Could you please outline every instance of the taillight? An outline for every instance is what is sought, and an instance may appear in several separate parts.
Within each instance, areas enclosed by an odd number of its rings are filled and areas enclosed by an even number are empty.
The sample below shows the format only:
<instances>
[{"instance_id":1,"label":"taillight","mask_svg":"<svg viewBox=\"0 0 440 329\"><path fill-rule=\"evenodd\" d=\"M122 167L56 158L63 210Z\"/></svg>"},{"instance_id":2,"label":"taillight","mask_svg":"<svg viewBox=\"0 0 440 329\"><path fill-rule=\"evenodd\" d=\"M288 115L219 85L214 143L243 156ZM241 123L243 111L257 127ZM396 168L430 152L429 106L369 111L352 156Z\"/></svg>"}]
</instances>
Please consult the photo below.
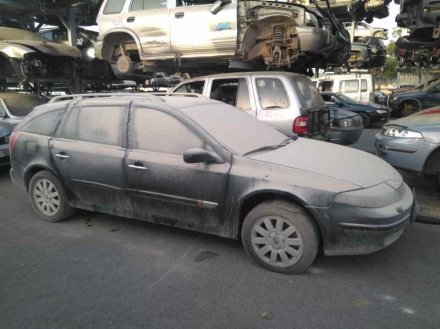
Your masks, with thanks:
<instances>
[{"instance_id":1,"label":"taillight","mask_svg":"<svg viewBox=\"0 0 440 329\"><path fill-rule=\"evenodd\" d=\"M17 142L21 134L18 132L13 132L11 136L9 142L9 153L12 154L13 149L14 149Z\"/></svg>"},{"instance_id":2,"label":"taillight","mask_svg":"<svg viewBox=\"0 0 440 329\"><path fill-rule=\"evenodd\" d=\"M299 135L306 135L308 131L308 119L309 121L308 115L303 115L295 118L292 129L294 133L298 134Z\"/></svg>"}]
</instances>

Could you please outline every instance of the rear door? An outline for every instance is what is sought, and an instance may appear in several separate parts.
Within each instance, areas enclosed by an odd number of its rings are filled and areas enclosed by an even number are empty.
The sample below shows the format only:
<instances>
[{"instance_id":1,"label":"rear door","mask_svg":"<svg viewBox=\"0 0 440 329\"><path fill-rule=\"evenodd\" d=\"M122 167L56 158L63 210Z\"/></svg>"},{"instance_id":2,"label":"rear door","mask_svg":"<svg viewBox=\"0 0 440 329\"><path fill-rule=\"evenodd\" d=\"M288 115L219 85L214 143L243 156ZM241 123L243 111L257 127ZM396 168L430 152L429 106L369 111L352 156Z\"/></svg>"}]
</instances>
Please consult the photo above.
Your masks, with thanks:
<instances>
[{"instance_id":1,"label":"rear door","mask_svg":"<svg viewBox=\"0 0 440 329\"><path fill-rule=\"evenodd\" d=\"M129 101L118 101L108 99L105 105L89 104L85 103L70 110L59 128L55 138L51 139L50 146L53 161L66 184L72 192L81 202L92 206L105 207L110 212L117 213L122 209L130 207L124 198L123 190L125 181L123 167L125 155L126 127Z\"/></svg>"},{"instance_id":2,"label":"rear door","mask_svg":"<svg viewBox=\"0 0 440 329\"><path fill-rule=\"evenodd\" d=\"M224 225L224 204L229 170L231 165L229 159L225 159L225 164L184 163L183 152L192 148L203 148L211 151L215 151L208 140L203 137L197 127L179 117L173 112L143 107L135 104L132 108L130 116L129 145L125 166L128 193L131 198L136 218L172 225L179 223L188 227L199 226L217 227Z\"/></svg>"},{"instance_id":3,"label":"rear door","mask_svg":"<svg viewBox=\"0 0 440 329\"><path fill-rule=\"evenodd\" d=\"M128 12L123 16L123 25L136 33L140 40L143 53L149 56L171 56L170 35L170 21L169 23L170 11L167 0L132 0L128 8Z\"/></svg>"}]
</instances>

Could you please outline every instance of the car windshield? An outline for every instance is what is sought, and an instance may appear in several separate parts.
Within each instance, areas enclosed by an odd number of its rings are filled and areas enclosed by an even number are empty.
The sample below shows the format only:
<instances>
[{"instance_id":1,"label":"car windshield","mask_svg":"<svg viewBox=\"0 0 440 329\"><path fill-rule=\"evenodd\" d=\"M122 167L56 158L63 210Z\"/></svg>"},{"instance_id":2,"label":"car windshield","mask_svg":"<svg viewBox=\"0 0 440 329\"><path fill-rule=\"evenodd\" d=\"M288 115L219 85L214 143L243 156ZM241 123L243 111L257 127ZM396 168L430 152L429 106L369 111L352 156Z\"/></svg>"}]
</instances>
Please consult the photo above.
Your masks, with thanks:
<instances>
[{"instance_id":1,"label":"car windshield","mask_svg":"<svg viewBox=\"0 0 440 329\"><path fill-rule=\"evenodd\" d=\"M21 94L16 96L9 96L2 99L6 105L9 112L14 116L20 116L20 117L28 115L35 107L47 103L47 99L43 98L33 95L23 95Z\"/></svg>"},{"instance_id":2,"label":"car windshield","mask_svg":"<svg viewBox=\"0 0 440 329\"><path fill-rule=\"evenodd\" d=\"M323 105L324 103L323 99L319 92L313 84L311 80L303 76L295 77L294 76L293 81L296 85L302 96L307 109L316 109Z\"/></svg>"},{"instance_id":3,"label":"car windshield","mask_svg":"<svg viewBox=\"0 0 440 329\"><path fill-rule=\"evenodd\" d=\"M260 148L267 146L273 146L281 144L286 141L287 136L268 125L243 112L238 110L231 106L223 104L210 104L185 108L183 111L187 116L199 125L213 137L222 144L234 152L242 155Z\"/></svg>"}]
</instances>

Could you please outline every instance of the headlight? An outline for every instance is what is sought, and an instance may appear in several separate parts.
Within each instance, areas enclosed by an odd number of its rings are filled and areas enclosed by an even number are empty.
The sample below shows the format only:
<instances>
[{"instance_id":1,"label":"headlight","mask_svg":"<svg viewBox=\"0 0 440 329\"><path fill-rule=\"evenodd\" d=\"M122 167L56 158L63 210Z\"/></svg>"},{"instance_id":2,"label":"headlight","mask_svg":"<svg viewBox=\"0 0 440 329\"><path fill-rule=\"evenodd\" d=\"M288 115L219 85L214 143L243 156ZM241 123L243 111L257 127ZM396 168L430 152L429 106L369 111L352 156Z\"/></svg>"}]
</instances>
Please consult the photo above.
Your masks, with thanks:
<instances>
[{"instance_id":1,"label":"headlight","mask_svg":"<svg viewBox=\"0 0 440 329\"><path fill-rule=\"evenodd\" d=\"M379 109L380 110L376 110L376 113L381 114L385 114L389 112L387 110Z\"/></svg>"},{"instance_id":2,"label":"headlight","mask_svg":"<svg viewBox=\"0 0 440 329\"><path fill-rule=\"evenodd\" d=\"M423 136L421 133L414 131L398 126L388 126L383 128L382 133L383 135L392 137L409 138L423 138Z\"/></svg>"},{"instance_id":3,"label":"headlight","mask_svg":"<svg viewBox=\"0 0 440 329\"><path fill-rule=\"evenodd\" d=\"M96 57L95 50L92 46L91 48L87 49L86 53L89 58L92 59Z\"/></svg>"},{"instance_id":4,"label":"headlight","mask_svg":"<svg viewBox=\"0 0 440 329\"><path fill-rule=\"evenodd\" d=\"M352 127L353 125L353 121L350 119L341 119L337 121L339 122L338 123L339 127L343 128Z\"/></svg>"},{"instance_id":5,"label":"headlight","mask_svg":"<svg viewBox=\"0 0 440 329\"><path fill-rule=\"evenodd\" d=\"M0 144L9 144L10 136L11 135L7 135L7 136L0 137Z\"/></svg>"},{"instance_id":6,"label":"headlight","mask_svg":"<svg viewBox=\"0 0 440 329\"><path fill-rule=\"evenodd\" d=\"M342 204L365 208L379 208L384 207L398 201L400 197L396 190L391 186L386 183L381 183L381 184L368 188L364 189L356 190L339 194L335 197L334 202Z\"/></svg>"}]
</instances>

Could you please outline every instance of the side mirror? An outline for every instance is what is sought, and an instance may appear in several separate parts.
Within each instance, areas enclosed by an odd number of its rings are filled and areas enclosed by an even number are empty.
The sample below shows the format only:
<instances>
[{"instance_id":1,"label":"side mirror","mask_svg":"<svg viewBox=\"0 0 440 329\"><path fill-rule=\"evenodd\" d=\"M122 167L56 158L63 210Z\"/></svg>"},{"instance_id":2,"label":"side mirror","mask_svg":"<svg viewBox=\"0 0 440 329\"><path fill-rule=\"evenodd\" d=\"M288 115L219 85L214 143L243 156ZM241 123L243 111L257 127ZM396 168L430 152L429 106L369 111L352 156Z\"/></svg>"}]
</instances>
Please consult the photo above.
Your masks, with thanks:
<instances>
[{"instance_id":1,"label":"side mirror","mask_svg":"<svg viewBox=\"0 0 440 329\"><path fill-rule=\"evenodd\" d=\"M215 15L226 5L232 2L231 0L217 0L210 9L211 14Z\"/></svg>"},{"instance_id":2,"label":"side mirror","mask_svg":"<svg viewBox=\"0 0 440 329\"><path fill-rule=\"evenodd\" d=\"M184 152L183 156L184 162L189 163L215 163L220 164L224 163L224 161L220 156L213 152L198 148L194 148L188 150Z\"/></svg>"}]
</instances>

